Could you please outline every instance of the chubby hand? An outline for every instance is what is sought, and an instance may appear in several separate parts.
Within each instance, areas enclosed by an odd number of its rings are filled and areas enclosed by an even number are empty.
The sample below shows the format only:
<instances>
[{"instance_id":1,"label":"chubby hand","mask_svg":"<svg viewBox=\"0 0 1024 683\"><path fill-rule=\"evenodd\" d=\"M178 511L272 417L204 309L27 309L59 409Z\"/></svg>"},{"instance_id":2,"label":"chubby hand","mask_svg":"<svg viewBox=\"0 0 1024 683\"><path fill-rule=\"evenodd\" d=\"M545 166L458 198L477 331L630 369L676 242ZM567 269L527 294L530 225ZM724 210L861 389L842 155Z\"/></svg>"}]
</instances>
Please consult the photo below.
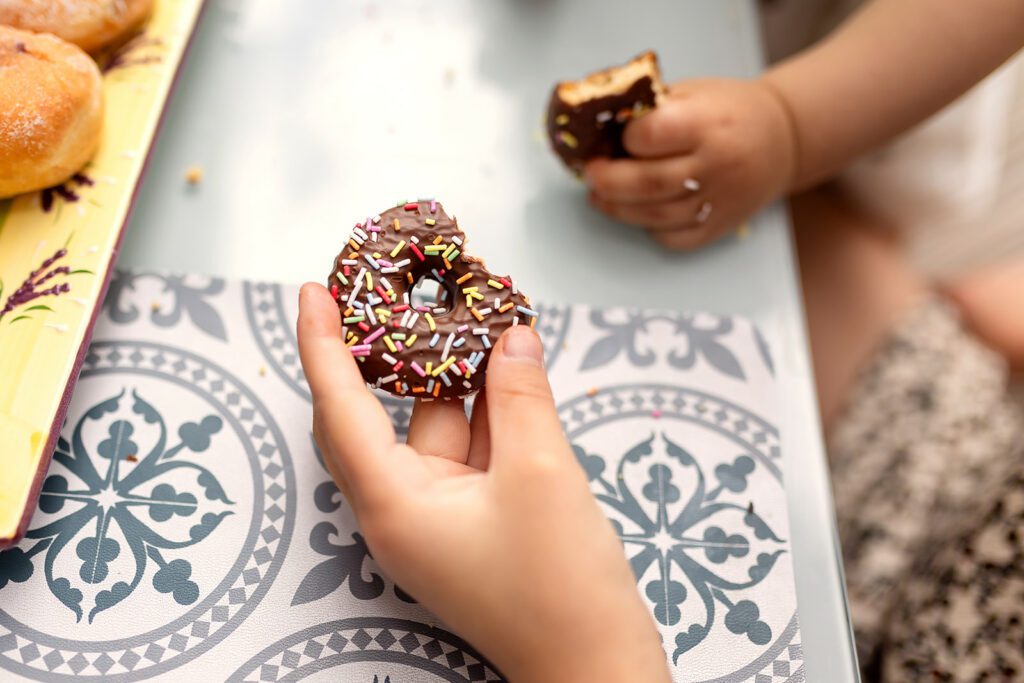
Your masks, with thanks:
<instances>
[{"instance_id":1,"label":"chubby hand","mask_svg":"<svg viewBox=\"0 0 1024 683\"><path fill-rule=\"evenodd\" d=\"M336 482L352 506L374 558L394 581L480 650L513 681L669 681L667 663L655 625L641 598L617 537L592 496L586 479L563 435L544 368L540 340L528 326L508 329L495 345L488 363L486 392L476 399L471 420L467 420L462 401L416 402L406 444L399 443L386 411L365 385L355 360L343 344L337 306L323 286L308 284L301 290L298 335L302 363L313 395L315 439Z\"/></svg>"},{"instance_id":2,"label":"chubby hand","mask_svg":"<svg viewBox=\"0 0 1024 683\"><path fill-rule=\"evenodd\" d=\"M661 246L676 250L693 249L712 242L788 190L795 171L795 141L790 118L780 96L764 81L716 79L681 82L673 86L659 108L627 125L624 138L625 147L634 158L617 160L599 159L588 163L584 174L593 204L606 214L625 223L646 229Z\"/></svg>"}]
</instances>

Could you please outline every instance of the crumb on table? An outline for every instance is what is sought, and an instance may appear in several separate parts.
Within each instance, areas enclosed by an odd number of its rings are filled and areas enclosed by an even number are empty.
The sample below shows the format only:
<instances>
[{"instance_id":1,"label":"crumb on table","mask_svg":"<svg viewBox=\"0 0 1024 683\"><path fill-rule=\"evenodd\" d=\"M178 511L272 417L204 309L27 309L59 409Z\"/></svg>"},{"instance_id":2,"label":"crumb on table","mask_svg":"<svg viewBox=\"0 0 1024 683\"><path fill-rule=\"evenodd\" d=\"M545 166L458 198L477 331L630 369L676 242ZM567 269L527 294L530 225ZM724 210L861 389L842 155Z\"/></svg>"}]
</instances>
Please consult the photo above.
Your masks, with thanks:
<instances>
[{"instance_id":1,"label":"crumb on table","mask_svg":"<svg viewBox=\"0 0 1024 683\"><path fill-rule=\"evenodd\" d=\"M196 185L203 179L203 170L201 166L193 165L188 168L185 173L185 179L189 184Z\"/></svg>"}]
</instances>

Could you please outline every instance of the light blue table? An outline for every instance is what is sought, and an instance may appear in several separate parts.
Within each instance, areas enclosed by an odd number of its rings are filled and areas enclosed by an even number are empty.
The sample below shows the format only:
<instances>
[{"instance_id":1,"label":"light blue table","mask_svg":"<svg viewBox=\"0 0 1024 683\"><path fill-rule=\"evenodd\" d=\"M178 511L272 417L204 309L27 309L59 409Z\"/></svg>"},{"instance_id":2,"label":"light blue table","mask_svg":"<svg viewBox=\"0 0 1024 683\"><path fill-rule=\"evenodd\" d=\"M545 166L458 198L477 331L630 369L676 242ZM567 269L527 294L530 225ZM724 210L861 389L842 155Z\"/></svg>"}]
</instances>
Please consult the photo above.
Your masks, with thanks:
<instances>
[{"instance_id":1,"label":"light blue table","mask_svg":"<svg viewBox=\"0 0 1024 683\"><path fill-rule=\"evenodd\" d=\"M342 236L366 213L408 195L436 195L455 211L472 238L472 250L486 255L493 270L514 273L536 298L552 301L654 306L744 314L759 324L774 350L785 401L782 429L799 604L808 681L838 683L856 679L835 527L791 241L784 207L773 207L754 220L752 234L692 255L669 254L587 208L580 187L553 161L541 136L540 117L552 83L651 48L658 51L667 78L754 75L762 65L755 4L749 0L647 0L615 3L580 0L467 0L360 2L209 1L151 161L120 259L121 265L295 282L324 277ZM598 277L596 265L615 261L629 282ZM205 170L201 184L189 188L183 179L187 168L195 164ZM665 292L665 300L640 299L638 292Z\"/></svg>"}]
</instances>

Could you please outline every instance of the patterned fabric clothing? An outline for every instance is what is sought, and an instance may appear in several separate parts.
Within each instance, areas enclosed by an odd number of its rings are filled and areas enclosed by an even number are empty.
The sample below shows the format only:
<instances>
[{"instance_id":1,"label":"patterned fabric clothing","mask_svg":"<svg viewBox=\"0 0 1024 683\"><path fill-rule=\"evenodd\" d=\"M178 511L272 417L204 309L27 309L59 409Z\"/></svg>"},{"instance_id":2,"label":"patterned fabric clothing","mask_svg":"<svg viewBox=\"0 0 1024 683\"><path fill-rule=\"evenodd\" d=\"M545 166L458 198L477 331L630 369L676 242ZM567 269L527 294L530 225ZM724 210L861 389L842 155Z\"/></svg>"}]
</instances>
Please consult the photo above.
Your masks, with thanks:
<instances>
[{"instance_id":1,"label":"patterned fabric clothing","mask_svg":"<svg viewBox=\"0 0 1024 683\"><path fill-rule=\"evenodd\" d=\"M1024 633L1020 621L1024 568L1022 556L1024 493L1021 477L1024 418L1007 395L1007 371L1001 359L964 331L953 308L936 300L905 316L859 378L848 406L832 436L830 446L833 483L858 653L866 681L967 680L1004 680L1010 670L1024 676Z\"/></svg>"}]
</instances>

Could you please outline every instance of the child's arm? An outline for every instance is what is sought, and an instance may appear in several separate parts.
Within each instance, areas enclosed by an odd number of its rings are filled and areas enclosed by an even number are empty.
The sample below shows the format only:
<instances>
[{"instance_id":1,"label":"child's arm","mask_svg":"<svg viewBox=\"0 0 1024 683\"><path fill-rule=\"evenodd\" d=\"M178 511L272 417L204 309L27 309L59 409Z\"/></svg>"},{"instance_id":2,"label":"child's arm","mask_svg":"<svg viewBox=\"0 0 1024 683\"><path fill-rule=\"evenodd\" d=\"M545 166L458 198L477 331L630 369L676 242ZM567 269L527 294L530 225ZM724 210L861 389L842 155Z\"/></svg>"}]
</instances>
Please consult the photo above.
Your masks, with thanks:
<instances>
[{"instance_id":1,"label":"child's arm","mask_svg":"<svg viewBox=\"0 0 1024 683\"><path fill-rule=\"evenodd\" d=\"M1018 0L874 0L821 44L802 52L754 81L722 79L676 83L665 103L627 127L624 143L635 159L591 161L585 173L596 206L613 217L649 230L654 238L667 248L686 249L703 245L733 228L774 198L824 180L862 154L929 116L972 86L1024 44L1024 2Z\"/></svg>"},{"instance_id":2,"label":"child's arm","mask_svg":"<svg viewBox=\"0 0 1024 683\"><path fill-rule=\"evenodd\" d=\"M861 154L898 135L942 108L982 79L1024 45L1024 3L1019 0L878 0L868 4L824 41L776 67L763 77L766 84L777 92L792 117L796 162L789 190L801 190L832 175Z\"/></svg>"},{"instance_id":3,"label":"child's arm","mask_svg":"<svg viewBox=\"0 0 1024 683\"><path fill-rule=\"evenodd\" d=\"M398 585L480 650L512 681L546 682L587 681L666 683L669 679L666 658L656 626L641 597L617 536L592 496L585 475L563 435L543 365L541 341L528 326L513 327L498 340L489 359L486 396L478 396L470 425L461 401L416 402L406 444L397 443L389 416L364 383L354 360L342 341L337 305L322 286L306 284L301 293L298 335L301 359L314 399L314 434L329 469L353 509L376 561Z\"/></svg>"}]
</instances>

